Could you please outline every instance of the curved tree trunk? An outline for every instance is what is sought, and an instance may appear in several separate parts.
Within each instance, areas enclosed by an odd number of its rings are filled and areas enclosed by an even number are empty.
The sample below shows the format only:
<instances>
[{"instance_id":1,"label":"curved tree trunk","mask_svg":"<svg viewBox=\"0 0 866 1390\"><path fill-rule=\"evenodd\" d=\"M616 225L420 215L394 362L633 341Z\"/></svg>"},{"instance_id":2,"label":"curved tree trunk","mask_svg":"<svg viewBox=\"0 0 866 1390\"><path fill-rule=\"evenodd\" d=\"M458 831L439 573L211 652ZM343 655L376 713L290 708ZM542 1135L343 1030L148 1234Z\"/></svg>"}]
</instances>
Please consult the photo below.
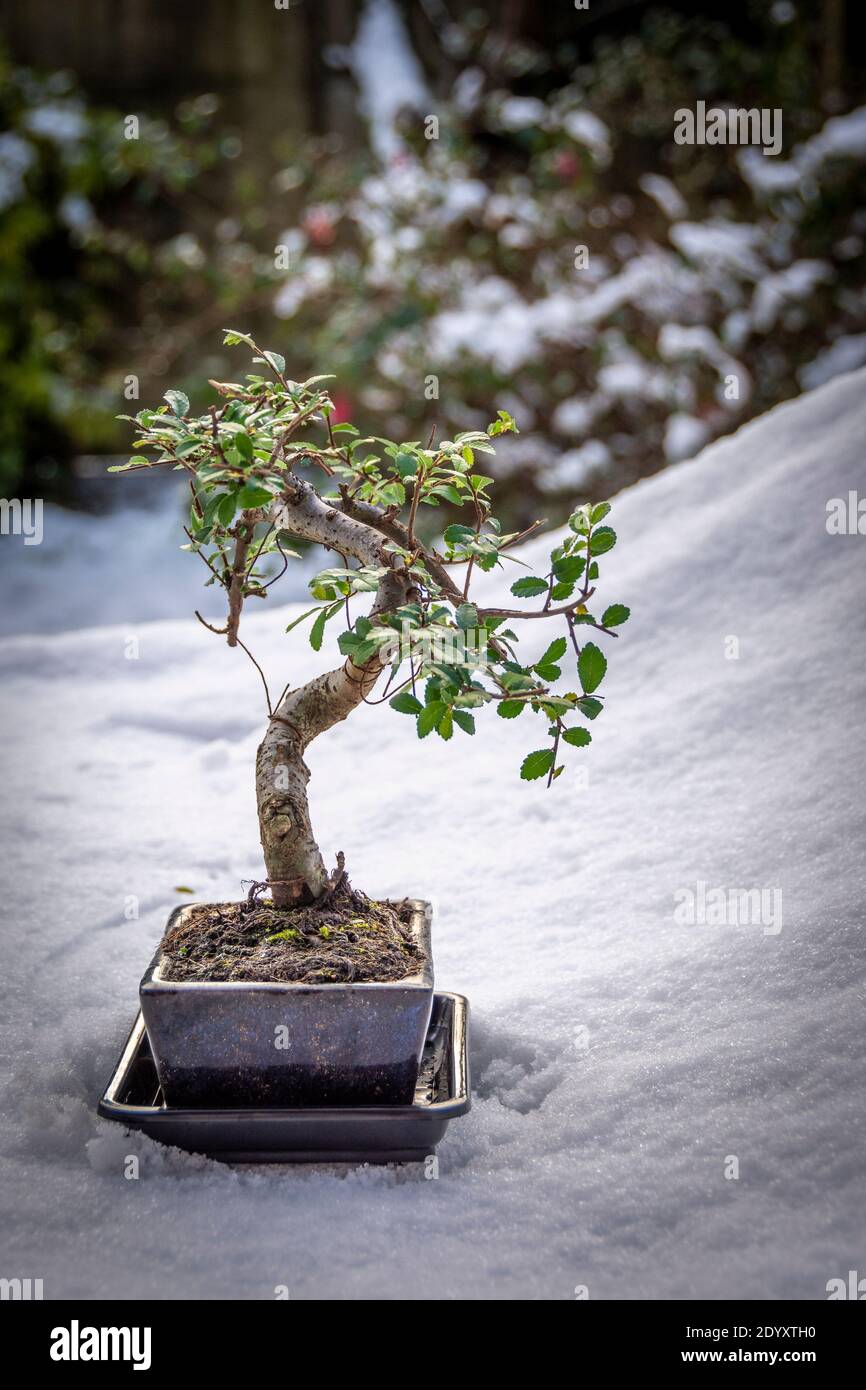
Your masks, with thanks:
<instances>
[{"instance_id":1,"label":"curved tree trunk","mask_svg":"<svg viewBox=\"0 0 866 1390\"><path fill-rule=\"evenodd\" d=\"M384 666L377 655L359 668L348 657L342 666L284 694L257 752L256 787L261 841L274 903L280 908L318 899L329 885L329 878L311 827L307 794L309 775L303 754L314 738L348 716L372 691ZM323 501L310 485L292 476L275 519L292 534L354 558L382 573L370 615L371 620L418 597L418 591L403 563L385 549L386 536L363 516L351 515L338 503ZM228 632L230 644L235 637L244 595L238 587L238 600L230 609ZM264 512L252 510L243 513L244 526L266 518ZM246 530L237 537L239 546L246 538Z\"/></svg>"},{"instance_id":2,"label":"curved tree trunk","mask_svg":"<svg viewBox=\"0 0 866 1390\"><path fill-rule=\"evenodd\" d=\"M286 693L257 752L256 783L261 842L275 906L285 907L320 897L330 881L312 829L306 789L310 774L302 755L313 738L344 718L371 692L382 669L382 663L376 657L360 669L348 659L340 669L324 674L303 687Z\"/></svg>"}]
</instances>

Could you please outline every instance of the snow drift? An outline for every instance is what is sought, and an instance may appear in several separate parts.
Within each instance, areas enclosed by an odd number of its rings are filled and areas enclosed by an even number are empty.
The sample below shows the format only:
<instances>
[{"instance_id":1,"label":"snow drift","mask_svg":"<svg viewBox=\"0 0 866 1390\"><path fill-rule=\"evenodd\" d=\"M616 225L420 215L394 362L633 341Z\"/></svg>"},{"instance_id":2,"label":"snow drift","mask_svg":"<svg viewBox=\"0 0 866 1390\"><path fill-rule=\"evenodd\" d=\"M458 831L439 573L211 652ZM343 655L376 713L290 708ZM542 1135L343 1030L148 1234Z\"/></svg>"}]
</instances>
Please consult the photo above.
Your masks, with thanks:
<instances>
[{"instance_id":1,"label":"snow drift","mask_svg":"<svg viewBox=\"0 0 866 1390\"><path fill-rule=\"evenodd\" d=\"M827 501L864 487L865 372L840 378L617 498L611 519L621 540L603 569L605 599L630 603L634 617L609 649L608 706L580 760L586 780L567 775L550 791L518 781L519 758L539 741L528 716L432 747L387 707L362 711L310 750L312 809L325 852L345 849L355 883L374 893L430 895L435 901L437 982L472 999L475 1108L448 1131L435 1181L412 1169L233 1169L156 1146L97 1119L93 1108L135 1012L137 983L182 886L207 899L231 895L260 868L251 765L261 729L261 693L252 667L190 620L125 626L2 642L5 884L3 1204L3 1274L44 1278L46 1297L270 1298L283 1283L295 1298L571 1299L582 1284L593 1298L813 1298L864 1259L863 1024L864 661L866 536L828 534ZM696 886L781 893L780 927L683 923L676 905ZM321 659L284 633L287 609L250 617L245 633L276 685L314 673ZM372 779L371 738L384 750L391 775ZM124 1178L125 1155L139 1155L140 1178ZM512 573L485 582L502 592Z\"/></svg>"}]
</instances>

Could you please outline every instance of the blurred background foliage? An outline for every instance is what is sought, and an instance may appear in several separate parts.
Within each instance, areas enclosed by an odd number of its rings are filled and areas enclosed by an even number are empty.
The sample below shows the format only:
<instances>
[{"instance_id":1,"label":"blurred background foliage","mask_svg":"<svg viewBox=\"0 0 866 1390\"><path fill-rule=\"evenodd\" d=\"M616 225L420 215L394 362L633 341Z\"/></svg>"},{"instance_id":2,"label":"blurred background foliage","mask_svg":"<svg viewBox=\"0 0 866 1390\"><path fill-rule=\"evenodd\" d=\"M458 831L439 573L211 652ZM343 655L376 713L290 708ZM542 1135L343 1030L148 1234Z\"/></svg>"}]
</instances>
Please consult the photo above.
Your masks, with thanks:
<instances>
[{"instance_id":1,"label":"blurred background foliage","mask_svg":"<svg viewBox=\"0 0 866 1390\"><path fill-rule=\"evenodd\" d=\"M516 0L479 6L455 0L290 0L290 4L119 0L108 10L95 0L0 2L5 47L0 68L0 490L88 505L97 494L87 482L130 442L115 417L180 386L203 409L207 378L233 375L219 330L238 326L284 354L295 378L333 371L338 410L368 433L410 438L474 427L504 407L522 427L500 457L503 511L510 523L565 515L582 496L606 494L695 450L780 400L866 359L863 176L866 153L859 16L844 0L682 6L595 0L588 10ZM672 138L676 108L707 105L782 108L784 147L775 159L734 146L678 146Z\"/></svg>"}]
</instances>

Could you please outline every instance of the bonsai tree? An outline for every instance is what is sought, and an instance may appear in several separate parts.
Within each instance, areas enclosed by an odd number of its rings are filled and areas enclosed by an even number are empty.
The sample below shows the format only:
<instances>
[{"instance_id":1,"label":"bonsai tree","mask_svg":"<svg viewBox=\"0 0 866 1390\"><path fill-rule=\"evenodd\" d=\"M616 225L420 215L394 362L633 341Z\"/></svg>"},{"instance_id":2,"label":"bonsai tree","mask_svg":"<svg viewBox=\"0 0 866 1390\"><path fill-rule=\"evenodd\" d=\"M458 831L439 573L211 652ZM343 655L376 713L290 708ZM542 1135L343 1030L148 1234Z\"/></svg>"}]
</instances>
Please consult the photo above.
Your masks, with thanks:
<instances>
[{"instance_id":1,"label":"bonsai tree","mask_svg":"<svg viewBox=\"0 0 866 1390\"><path fill-rule=\"evenodd\" d=\"M227 595L227 614L223 627L198 620L250 657L262 677L269 719L255 767L258 813L267 880L276 908L329 900L346 877L343 855L329 875L309 818L305 752L311 741L366 703L388 701L395 712L413 717L419 738L476 734L476 719L490 705L500 719L515 719L529 711L544 721L543 746L526 754L519 775L553 784L565 770L559 759L564 747L584 748L603 705L599 691L608 663L590 633L615 634L630 612L618 603L592 614L600 557L616 544L607 503L583 505L569 517L569 532L537 574L509 552L543 523L505 535L491 510L492 478L479 471L475 457L494 453L495 438L518 427L505 410L485 431L467 430L451 440L398 442L363 436L351 423L336 423L325 376L298 383L287 377L285 359L241 332L227 331L224 342L248 346L256 369L241 383L210 381L220 401L196 417L182 391L167 390L164 405L127 418L137 427L136 457L113 471L165 466L188 472L191 495L186 548L198 556ZM261 668L239 635L246 601L263 598L288 568L298 542L317 543L337 561L309 582L315 604L286 629L309 623L309 642L319 652L328 623L339 623L342 663L272 700ZM473 578L510 561L527 571L512 583L513 607L479 607L470 597ZM538 660L522 662L515 624L549 622L561 629ZM576 667L575 689L555 692L567 654ZM446 505L465 518L437 528L429 509ZM367 614L353 614L354 599L370 602Z\"/></svg>"}]
</instances>

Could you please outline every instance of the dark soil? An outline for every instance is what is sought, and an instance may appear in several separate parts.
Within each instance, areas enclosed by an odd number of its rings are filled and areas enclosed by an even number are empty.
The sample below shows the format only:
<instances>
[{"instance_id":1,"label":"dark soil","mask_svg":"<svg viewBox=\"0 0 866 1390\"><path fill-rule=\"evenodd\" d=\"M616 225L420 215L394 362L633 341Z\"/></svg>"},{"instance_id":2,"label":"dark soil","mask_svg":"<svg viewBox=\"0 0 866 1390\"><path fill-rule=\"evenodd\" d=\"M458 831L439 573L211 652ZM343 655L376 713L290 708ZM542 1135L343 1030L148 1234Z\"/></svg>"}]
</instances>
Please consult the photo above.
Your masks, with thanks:
<instances>
[{"instance_id":1,"label":"dark soil","mask_svg":"<svg viewBox=\"0 0 866 1390\"><path fill-rule=\"evenodd\" d=\"M280 910L267 903L234 903L200 904L189 907L163 941L163 978L172 981L278 981L316 983L396 981L420 969L424 956L413 941L410 929L413 906L407 899L401 902L373 901L350 888L343 888L322 908L315 905Z\"/></svg>"}]
</instances>

